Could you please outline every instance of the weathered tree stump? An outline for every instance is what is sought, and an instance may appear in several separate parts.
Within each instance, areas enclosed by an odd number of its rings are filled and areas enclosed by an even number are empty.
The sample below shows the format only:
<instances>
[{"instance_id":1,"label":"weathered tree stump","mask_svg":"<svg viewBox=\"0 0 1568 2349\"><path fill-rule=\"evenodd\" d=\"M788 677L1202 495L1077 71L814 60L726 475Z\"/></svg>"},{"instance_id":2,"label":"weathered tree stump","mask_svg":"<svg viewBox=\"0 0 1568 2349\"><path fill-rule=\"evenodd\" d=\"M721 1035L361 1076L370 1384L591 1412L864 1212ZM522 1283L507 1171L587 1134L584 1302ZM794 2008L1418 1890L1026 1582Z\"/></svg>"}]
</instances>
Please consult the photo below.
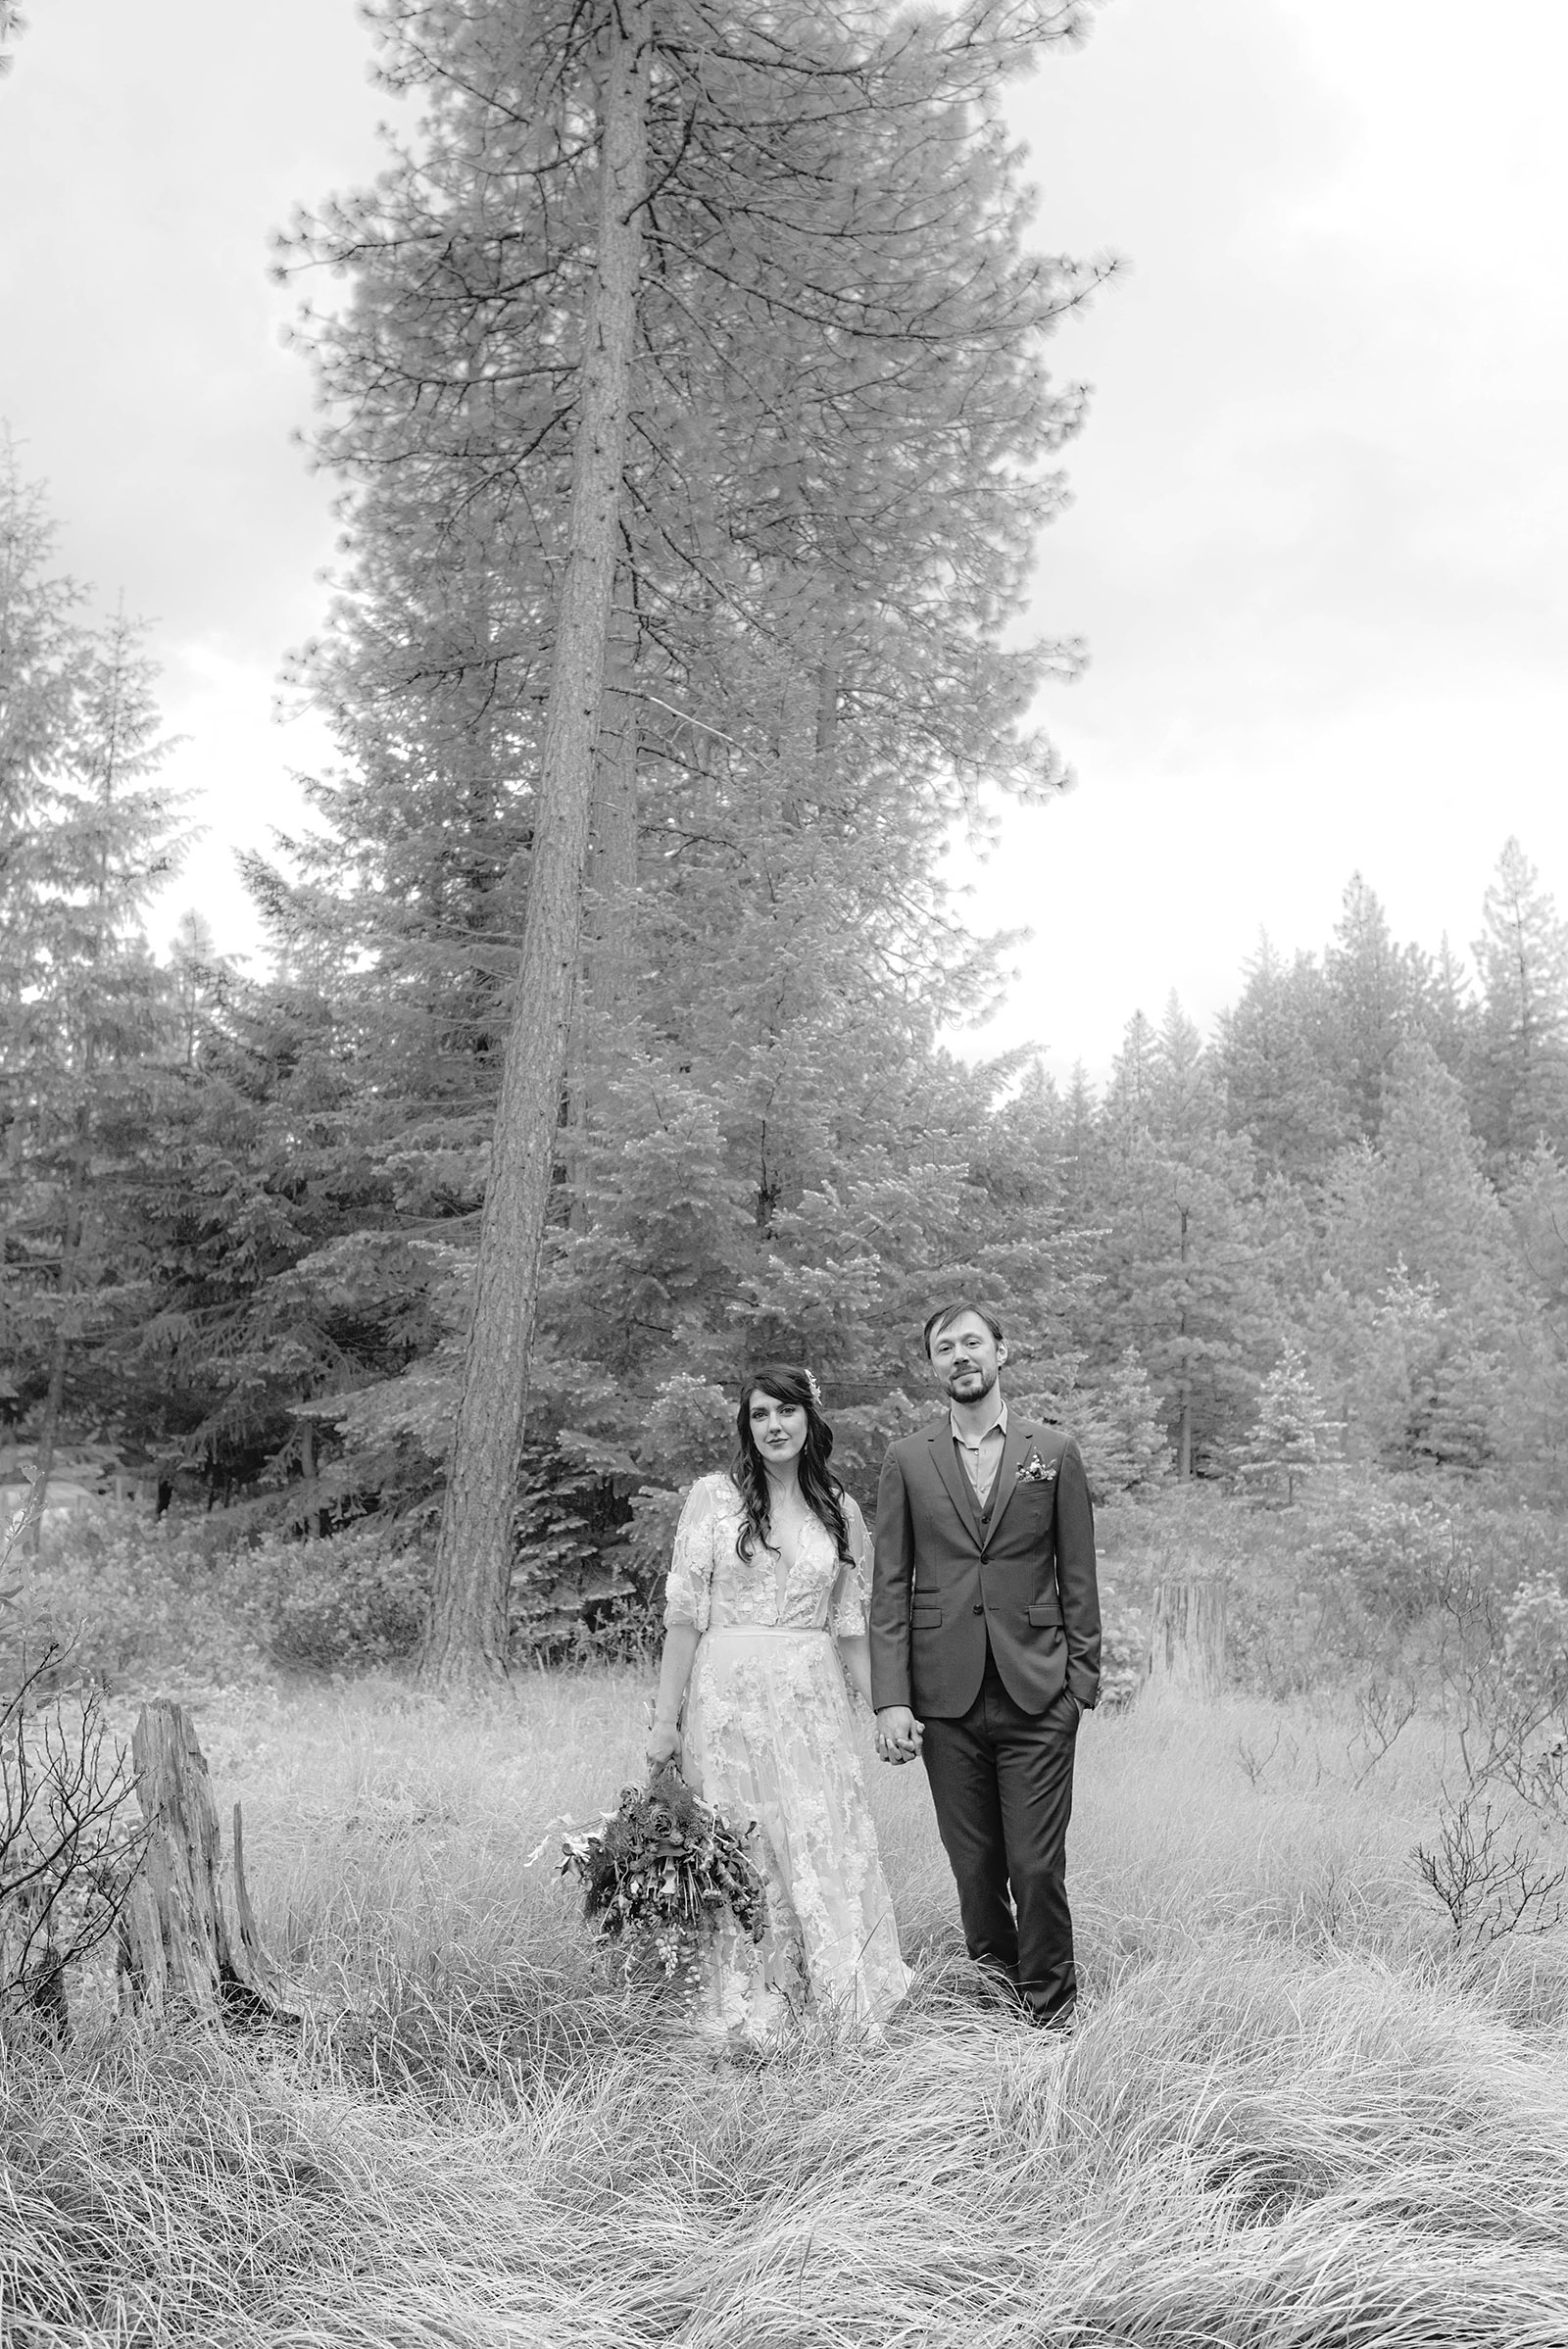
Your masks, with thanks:
<instances>
[{"instance_id":1,"label":"weathered tree stump","mask_svg":"<svg viewBox=\"0 0 1568 2349\"><path fill-rule=\"evenodd\" d=\"M142 1708L131 1737L136 1792L148 1832L143 1860L120 1920L119 1966L122 2003L159 2015L169 2009L217 2020L226 2008L249 2016L300 2016L305 2000L289 1989L261 1943L244 1876L240 1805L234 1807L234 1888L238 1933L231 1930L223 1897L221 1837L206 1761L184 1708L169 1699L156 1699Z\"/></svg>"},{"instance_id":2,"label":"weathered tree stump","mask_svg":"<svg viewBox=\"0 0 1568 2349\"><path fill-rule=\"evenodd\" d=\"M1155 1586L1148 1672L1149 1685L1207 1699L1217 1698L1223 1691L1225 1677L1225 1585L1215 1578L1166 1580Z\"/></svg>"}]
</instances>

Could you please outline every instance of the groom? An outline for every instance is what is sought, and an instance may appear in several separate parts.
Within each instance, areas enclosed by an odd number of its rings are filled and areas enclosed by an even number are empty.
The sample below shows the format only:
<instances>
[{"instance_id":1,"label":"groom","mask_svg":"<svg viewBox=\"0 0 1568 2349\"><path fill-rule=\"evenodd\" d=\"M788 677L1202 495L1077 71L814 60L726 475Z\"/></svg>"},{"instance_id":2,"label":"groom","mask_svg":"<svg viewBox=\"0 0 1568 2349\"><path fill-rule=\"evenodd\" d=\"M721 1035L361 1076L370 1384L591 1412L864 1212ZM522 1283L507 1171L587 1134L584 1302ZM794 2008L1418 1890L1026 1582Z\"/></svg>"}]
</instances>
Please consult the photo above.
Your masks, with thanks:
<instances>
[{"instance_id":1,"label":"groom","mask_svg":"<svg viewBox=\"0 0 1568 2349\"><path fill-rule=\"evenodd\" d=\"M1009 1987L1033 2023L1066 2027L1077 1993L1064 1858L1078 1721L1098 1695L1101 1638L1092 1508L1079 1447L1065 1432L1009 1412L998 1380L1008 1355L1000 1324L988 1310L962 1300L941 1308L925 1323L924 1346L949 1408L934 1425L890 1446L880 1476L870 1623L870 1658L879 1755L897 1763L922 1755L971 1957Z\"/></svg>"}]
</instances>

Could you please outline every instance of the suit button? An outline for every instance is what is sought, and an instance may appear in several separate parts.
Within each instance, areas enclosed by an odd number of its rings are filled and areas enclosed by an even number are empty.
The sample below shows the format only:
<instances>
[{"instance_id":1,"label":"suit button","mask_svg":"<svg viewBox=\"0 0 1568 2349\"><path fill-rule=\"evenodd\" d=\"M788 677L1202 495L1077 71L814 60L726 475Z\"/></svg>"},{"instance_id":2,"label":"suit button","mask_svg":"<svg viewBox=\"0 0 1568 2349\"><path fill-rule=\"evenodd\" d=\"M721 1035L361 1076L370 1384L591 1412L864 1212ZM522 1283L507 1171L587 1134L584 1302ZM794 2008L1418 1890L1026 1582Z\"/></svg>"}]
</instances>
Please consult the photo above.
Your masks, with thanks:
<instances>
[{"instance_id":1,"label":"suit button","mask_svg":"<svg viewBox=\"0 0 1568 2349\"><path fill-rule=\"evenodd\" d=\"M983 1603L976 1603L973 1608L974 1615L983 1615L984 1611Z\"/></svg>"}]
</instances>

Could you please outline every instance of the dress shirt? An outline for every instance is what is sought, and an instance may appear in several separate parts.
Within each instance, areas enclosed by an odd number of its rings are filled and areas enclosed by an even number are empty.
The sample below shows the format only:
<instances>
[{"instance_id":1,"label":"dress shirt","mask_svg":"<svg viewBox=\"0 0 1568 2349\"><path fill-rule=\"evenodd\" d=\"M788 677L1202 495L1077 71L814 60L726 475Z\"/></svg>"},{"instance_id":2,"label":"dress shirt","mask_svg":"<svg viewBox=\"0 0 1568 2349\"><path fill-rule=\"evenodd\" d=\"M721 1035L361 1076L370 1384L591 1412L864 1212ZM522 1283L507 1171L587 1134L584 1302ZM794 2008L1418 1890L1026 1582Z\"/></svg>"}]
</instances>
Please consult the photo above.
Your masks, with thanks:
<instances>
[{"instance_id":1,"label":"dress shirt","mask_svg":"<svg viewBox=\"0 0 1568 2349\"><path fill-rule=\"evenodd\" d=\"M985 1507L1001 1464L1007 1426L1007 1406L1004 1398L994 1389L995 1414L991 1424L978 1439L972 1441L960 1432L956 1413L949 1413L953 1437L981 1509Z\"/></svg>"}]
</instances>

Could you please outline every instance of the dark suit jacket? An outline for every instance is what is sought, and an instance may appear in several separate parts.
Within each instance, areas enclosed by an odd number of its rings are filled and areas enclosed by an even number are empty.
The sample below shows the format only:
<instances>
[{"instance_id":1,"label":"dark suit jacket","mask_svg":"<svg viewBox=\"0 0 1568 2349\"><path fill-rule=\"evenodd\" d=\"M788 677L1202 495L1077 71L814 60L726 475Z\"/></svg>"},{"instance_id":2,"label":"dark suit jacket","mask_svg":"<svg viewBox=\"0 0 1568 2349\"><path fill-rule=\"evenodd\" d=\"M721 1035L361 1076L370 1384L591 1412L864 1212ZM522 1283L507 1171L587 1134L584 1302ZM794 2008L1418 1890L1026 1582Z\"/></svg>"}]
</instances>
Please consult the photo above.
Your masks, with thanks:
<instances>
[{"instance_id":1,"label":"dark suit jacket","mask_svg":"<svg viewBox=\"0 0 1568 2349\"><path fill-rule=\"evenodd\" d=\"M1011 1412L985 1533L969 1479L956 1454L948 1413L937 1424L889 1447L879 1486L869 1635L874 1706L908 1705L917 1717L956 1718L967 1711L980 1690L988 1637L1004 1687L1023 1710L1039 1714L1067 1687L1086 1708L1096 1703L1100 1673L1101 1632L1092 1507L1079 1447L1066 1433ZM1038 1460L1043 1474L1028 1475L1029 1461Z\"/></svg>"}]
</instances>

